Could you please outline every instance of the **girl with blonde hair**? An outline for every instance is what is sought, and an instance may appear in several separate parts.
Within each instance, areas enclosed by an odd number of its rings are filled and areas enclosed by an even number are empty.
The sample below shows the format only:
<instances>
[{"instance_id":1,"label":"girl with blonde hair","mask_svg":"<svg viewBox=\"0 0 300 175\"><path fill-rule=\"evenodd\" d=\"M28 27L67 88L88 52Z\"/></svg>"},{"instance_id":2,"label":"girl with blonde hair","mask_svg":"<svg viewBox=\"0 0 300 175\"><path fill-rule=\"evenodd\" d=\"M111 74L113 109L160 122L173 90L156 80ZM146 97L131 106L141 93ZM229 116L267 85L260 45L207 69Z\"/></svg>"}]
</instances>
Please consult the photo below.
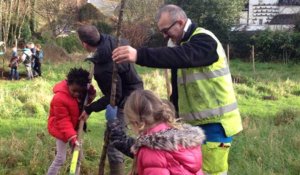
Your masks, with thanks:
<instances>
[{"instance_id":1,"label":"girl with blonde hair","mask_svg":"<svg viewBox=\"0 0 300 175\"><path fill-rule=\"evenodd\" d=\"M175 111L173 106L170 102L162 100L149 90L135 90L128 98L125 104L124 113L125 111L125 119L132 129L138 136L134 144L131 149L135 156L132 168L131 175L148 175L152 174L169 175L203 175L202 168L202 160L201 145L205 138L204 132L198 127L193 127L187 124L182 124L175 119Z\"/></svg>"}]
</instances>

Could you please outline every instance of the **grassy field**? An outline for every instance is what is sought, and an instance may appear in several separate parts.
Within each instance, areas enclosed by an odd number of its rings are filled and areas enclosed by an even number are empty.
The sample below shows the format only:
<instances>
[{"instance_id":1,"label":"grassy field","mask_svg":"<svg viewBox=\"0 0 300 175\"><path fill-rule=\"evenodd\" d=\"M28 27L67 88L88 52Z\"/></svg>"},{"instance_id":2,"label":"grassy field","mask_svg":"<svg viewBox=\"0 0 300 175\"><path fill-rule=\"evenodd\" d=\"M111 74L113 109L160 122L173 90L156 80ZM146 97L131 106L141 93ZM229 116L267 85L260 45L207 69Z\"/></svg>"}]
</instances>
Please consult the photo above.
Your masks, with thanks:
<instances>
[{"instance_id":1,"label":"grassy field","mask_svg":"<svg viewBox=\"0 0 300 175\"><path fill-rule=\"evenodd\" d=\"M251 64L233 60L230 64L239 105L243 119L244 131L235 137L230 155L230 166L229 173L233 175L296 175L300 174L300 156L299 152L300 142L300 74L299 65L288 65L265 63L256 64L256 71L253 72ZM52 95L52 86L57 82L63 79L71 67L88 67L88 65L79 61L56 64L43 64L43 77L28 81L24 79L17 81L0 80L0 175L34 175L45 174L55 155L55 141L48 133L46 128L49 105ZM82 174L97 174L99 158L102 146L102 139L105 121L103 112L99 113L93 113L88 122L89 131L84 137L84 147L85 157L82 168ZM137 67L145 82L145 87L154 91L166 98L165 80L161 71ZM60 172L67 175L70 158ZM128 158L126 166L130 167L130 162ZM19 71L24 72L23 68Z\"/></svg>"}]
</instances>

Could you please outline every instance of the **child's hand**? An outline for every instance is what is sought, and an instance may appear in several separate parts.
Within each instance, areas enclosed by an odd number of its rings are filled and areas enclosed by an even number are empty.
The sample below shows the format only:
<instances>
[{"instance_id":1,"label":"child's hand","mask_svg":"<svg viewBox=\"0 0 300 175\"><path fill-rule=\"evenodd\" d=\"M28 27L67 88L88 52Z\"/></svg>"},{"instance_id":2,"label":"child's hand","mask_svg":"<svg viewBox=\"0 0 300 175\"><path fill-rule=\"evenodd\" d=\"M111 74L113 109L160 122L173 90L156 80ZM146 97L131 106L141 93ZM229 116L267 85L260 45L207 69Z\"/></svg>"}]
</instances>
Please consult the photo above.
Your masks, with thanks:
<instances>
[{"instance_id":1,"label":"child's hand","mask_svg":"<svg viewBox=\"0 0 300 175\"><path fill-rule=\"evenodd\" d=\"M115 118L116 120L117 114L117 106L113 107L111 105L107 105L105 115L107 121L110 122L114 120Z\"/></svg>"},{"instance_id":2,"label":"child's hand","mask_svg":"<svg viewBox=\"0 0 300 175\"><path fill-rule=\"evenodd\" d=\"M86 122L89 117L89 114L87 113L86 112L84 109L79 118L79 120L82 120Z\"/></svg>"},{"instance_id":3,"label":"child's hand","mask_svg":"<svg viewBox=\"0 0 300 175\"><path fill-rule=\"evenodd\" d=\"M74 137L69 141L69 144L72 149L76 146L80 146L80 144L77 138L77 137L78 136Z\"/></svg>"}]
</instances>

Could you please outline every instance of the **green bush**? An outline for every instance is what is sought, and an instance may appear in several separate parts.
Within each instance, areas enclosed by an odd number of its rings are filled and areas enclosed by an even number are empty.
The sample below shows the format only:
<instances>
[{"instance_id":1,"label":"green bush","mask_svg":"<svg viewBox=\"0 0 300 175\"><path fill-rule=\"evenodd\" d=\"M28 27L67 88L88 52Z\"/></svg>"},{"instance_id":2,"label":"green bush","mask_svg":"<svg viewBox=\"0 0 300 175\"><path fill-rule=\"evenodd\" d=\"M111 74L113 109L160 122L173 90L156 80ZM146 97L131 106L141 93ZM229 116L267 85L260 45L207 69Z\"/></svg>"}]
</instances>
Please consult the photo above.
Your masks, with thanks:
<instances>
[{"instance_id":1,"label":"green bush","mask_svg":"<svg viewBox=\"0 0 300 175\"><path fill-rule=\"evenodd\" d=\"M273 31L267 30L265 31L251 32L231 32L229 39L231 48L231 57L236 57L244 59L249 59L251 55L251 45L255 45L255 56L257 60L265 62L272 61L278 62L282 62L286 63L291 61L294 62L300 62L300 32L277 31Z\"/></svg>"},{"instance_id":2,"label":"green bush","mask_svg":"<svg viewBox=\"0 0 300 175\"><path fill-rule=\"evenodd\" d=\"M23 26L23 27L21 31L21 38L25 41L29 41L31 39L32 35L29 24L27 21Z\"/></svg>"},{"instance_id":3,"label":"green bush","mask_svg":"<svg viewBox=\"0 0 300 175\"><path fill-rule=\"evenodd\" d=\"M269 31L267 30L260 33L259 33L252 37L253 40L255 45L255 50L256 56L259 60L264 61L278 61L282 62L282 61L286 63L290 61L300 61L299 56L300 58L300 51L296 48L300 48L299 42L300 40L300 34L295 32L279 31Z\"/></svg>"},{"instance_id":4,"label":"green bush","mask_svg":"<svg viewBox=\"0 0 300 175\"><path fill-rule=\"evenodd\" d=\"M76 34L72 34L66 37L60 37L56 39L56 41L57 45L63 48L69 53L78 52L82 52L84 50L80 41Z\"/></svg>"},{"instance_id":5,"label":"green bush","mask_svg":"<svg viewBox=\"0 0 300 175\"><path fill-rule=\"evenodd\" d=\"M230 49L231 57L246 59L248 59L250 58L251 50L251 46L253 43L251 39L252 36L255 35L255 32L249 32L241 31L243 32L238 32L234 31L236 32L231 32L229 35L229 40L231 51Z\"/></svg>"},{"instance_id":6,"label":"green bush","mask_svg":"<svg viewBox=\"0 0 300 175\"><path fill-rule=\"evenodd\" d=\"M104 20L105 18L105 17L95 6L90 3L85 4L87 5L82 6L79 10L79 15L78 13L79 21L101 20Z\"/></svg>"},{"instance_id":7,"label":"green bush","mask_svg":"<svg viewBox=\"0 0 300 175\"><path fill-rule=\"evenodd\" d=\"M100 21L96 22L92 25L95 25L99 31L99 32L107 34L112 34L114 30L112 26L106 23L106 22L105 22Z\"/></svg>"}]
</instances>

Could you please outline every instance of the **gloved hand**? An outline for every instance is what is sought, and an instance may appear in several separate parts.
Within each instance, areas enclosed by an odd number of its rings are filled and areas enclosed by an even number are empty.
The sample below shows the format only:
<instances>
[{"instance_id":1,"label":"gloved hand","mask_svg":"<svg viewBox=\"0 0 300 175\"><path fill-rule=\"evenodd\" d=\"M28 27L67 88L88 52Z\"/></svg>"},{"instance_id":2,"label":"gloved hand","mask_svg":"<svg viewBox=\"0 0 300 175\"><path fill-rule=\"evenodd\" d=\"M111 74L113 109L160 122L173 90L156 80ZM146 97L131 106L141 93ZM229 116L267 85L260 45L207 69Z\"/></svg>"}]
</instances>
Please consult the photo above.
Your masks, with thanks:
<instances>
[{"instance_id":1,"label":"gloved hand","mask_svg":"<svg viewBox=\"0 0 300 175\"><path fill-rule=\"evenodd\" d=\"M74 137L69 141L69 145L73 150L75 146L79 146L80 144L77 138L77 137L78 136Z\"/></svg>"},{"instance_id":2,"label":"gloved hand","mask_svg":"<svg viewBox=\"0 0 300 175\"><path fill-rule=\"evenodd\" d=\"M113 107L111 105L107 105L105 115L107 121L110 122L111 122L116 119L117 115L117 106Z\"/></svg>"},{"instance_id":3,"label":"gloved hand","mask_svg":"<svg viewBox=\"0 0 300 175\"><path fill-rule=\"evenodd\" d=\"M115 120L112 122L108 122L107 124L110 135L109 136L109 143L113 145L116 149L120 151L124 154L132 158L134 157L133 153L131 152L130 148L134 145L135 139L127 135L125 131L124 124L123 122L119 120Z\"/></svg>"}]
</instances>

